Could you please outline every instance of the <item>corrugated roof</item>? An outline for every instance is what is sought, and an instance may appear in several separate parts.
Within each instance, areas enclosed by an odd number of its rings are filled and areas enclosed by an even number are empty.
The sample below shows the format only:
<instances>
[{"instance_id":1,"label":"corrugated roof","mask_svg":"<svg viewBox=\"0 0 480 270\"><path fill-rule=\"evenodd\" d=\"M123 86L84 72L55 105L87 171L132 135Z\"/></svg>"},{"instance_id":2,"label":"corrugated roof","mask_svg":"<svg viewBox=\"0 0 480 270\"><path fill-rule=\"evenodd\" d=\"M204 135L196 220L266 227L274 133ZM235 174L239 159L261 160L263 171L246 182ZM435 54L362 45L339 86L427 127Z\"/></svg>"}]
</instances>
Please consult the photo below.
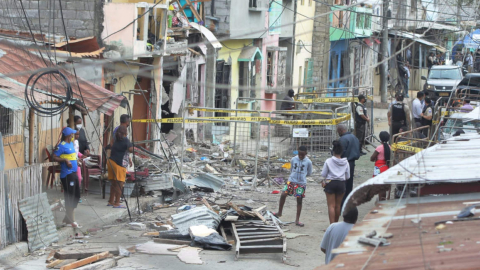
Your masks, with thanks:
<instances>
[{"instance_id":1,"label":"corrugated roof","mask_svg":"<svg viewBox=\"0 0 480 270\"><path fill-rule=\"evenodd\" d=\"M437 30L457 31L461 31L462 30L461 28L456 26L443 24L432 21L420 21L422 22L418 22L416 26L416 29L420 29L427 28Z\"/></svg>"},{"instance_id":2,"label":"corrugated roof","mask_svg":"<svg viewBox=\"0 0 480 270\"><path fill-rule=\"evenodd\" d=\"M421 38L424 36L415 33L409 32L400 31L394 30L390 30L388 34L402 37L413 40L413 41L418 42L424 44L428 46L434 47L438 50L444 52L446 51L446 49L439 45Z\"/></svg>"},{"instance_id":3,"label":"corrugated roof","mask_svg":"<svg viewBox=\"0 0 480 270\"><path fill-rule=\"evenodd\" d=\"M480 220L458 221L448 224L442 229L436 229L436 222L452 220L465 207L471 203L480 201L480 192L468 194L411 198L404 200L397 207L397 201L381 201L374 209L379 213L370 213L365 216L364 220L356 224L339 247L333 251L337 255L328 265L316 268L316 270L337 269L361 269L367 261L374 250L373 246L358 244L358 238L376 229L377 234L392 233L394 238L387 239L390 245L378 247L365 269L478 269L479 265L480 244L480 235L477 231L480 224ZM421 219L421 223L413 223L412 219ZM392 221L387 230L387 225L391 219ZM336 266L343 264L341 268Z\"/></svg>"},{"instance_id":4,"label":"corrugated roof","mask_svg":"<svg viewBox=\"0 0 480 270\"><path fill-rule=\"evenodd\" d=\"M0 74L0 105L7 108L14 110L23 110L28 107L25 101L25 84L20 83L10 78L6 77L1 77L5 75ZM49 96L36 92L34 92L35 97L38 102L46 102L51 100L55 101L59 100L56 98L50 98Z\"/></svg>"},{"instance_id":5,"label":"corrugated roof","mask_svg":"<svg viewBox=\"0 0 480 270\"><path fill-rule=\"evenodd\" d=\"M177 214L170 216L172 217L172 221L175 226L182 235L189 235L189 229L191 226L204 225L208 227L208 228L217 229L222 219L219 215L204 206L200 207L197 207L187 211L181 212Z\"/></svg>"},{"instance_id":6,"label":"corrugated roof","mask_svg":"<svg viewBox=\"0 0 480 270\"><path fill-rule=\"evenodd\" d=\"M53 66L46 58L45 63L42 58L13 43L6 41L0 41L0 73L1 73L25 85L32 72L44 68ZM78 77L78 84L80 87L84 103L89 111L94 111L98 110L106 114L111 115L114 109L118 107L126 98L116 94L106 89L84 80ZM71 83L74 94L74 98L78 100L82 100L76 81L75 76L63 69L62 73L68 78ZM63 96L65 92L63 85L53 85L51 92ZM42 85L41 81L35 86L41 90L49 89L52 85Z\"/></svg>"},{"instance_id":7,"label":"corrugated roof","mask_svg":"<svg viewBox=\"0 0 480 270\"><path fill-rule=\"evenodd\" d=\"M26 222L28 233L28 242L29 250L33 251L44 247L48 247L51 243L58 242L59 238L55 224L53 214L49 205L46 192L29 197L19 201L19 209Z\"/></svg>"},{"instance_id":8,"label":"corrugated roof","mask_svg":"<svg viewBox=\"0 0 480 270\"><path fill-rule=\"evenodd\" d=\"M376 187L393 184L432 183L452 182L456 183L465 182L473 182L480 181L480 166L477 165L480 158L480 134L470 133L466 133L430 147L404 160L376 177L372 178L355 188L347 198L347 202L343 208L353 205L358 205L369 200L368 197L373 195L377 191Z\"/></svg>"}]
</instances>

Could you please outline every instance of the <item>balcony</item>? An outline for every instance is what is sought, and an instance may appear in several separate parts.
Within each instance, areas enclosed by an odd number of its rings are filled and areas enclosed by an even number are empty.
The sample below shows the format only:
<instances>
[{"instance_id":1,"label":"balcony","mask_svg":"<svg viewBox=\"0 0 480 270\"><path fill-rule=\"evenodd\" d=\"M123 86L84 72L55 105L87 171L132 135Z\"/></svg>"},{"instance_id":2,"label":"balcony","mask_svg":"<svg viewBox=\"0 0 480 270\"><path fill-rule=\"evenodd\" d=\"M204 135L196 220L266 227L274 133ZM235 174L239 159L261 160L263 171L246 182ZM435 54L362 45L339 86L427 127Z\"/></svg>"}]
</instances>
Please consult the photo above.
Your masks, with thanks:
<instances>
[{"instance_id":1,"label":"balcony","mask_svg":"<svg viewBox=\"0 0 480 270\"><path fill-rule=\"evenodd\" d=\"M349 39L360 37L367 37L371 36L372 32L372 9L365 7L351 7L347 9L343 8L346 6L334 6L330 15L330 20L331 24L330 29L330 41L334 41L338 40Z\"/></svg>"},{"instance_id":2,"label":"balcony","mask_svg":"<svg viewBox=\"0 0 480 270\"><path fill-rule=\"evenodd\" d=\"M104 29L102 34L102 38L110 50L114 50L120 53L122 57L131 58L135 60L139 57L146 57L161 54L165 51L167 24L167 14L168 8L167 1L163 0L164 3L156 4L143 2L135 3L122 3L112 2L104 4ZM130 24L125 27L126 22L134 22Z\"/></svg>"}]
</instances>

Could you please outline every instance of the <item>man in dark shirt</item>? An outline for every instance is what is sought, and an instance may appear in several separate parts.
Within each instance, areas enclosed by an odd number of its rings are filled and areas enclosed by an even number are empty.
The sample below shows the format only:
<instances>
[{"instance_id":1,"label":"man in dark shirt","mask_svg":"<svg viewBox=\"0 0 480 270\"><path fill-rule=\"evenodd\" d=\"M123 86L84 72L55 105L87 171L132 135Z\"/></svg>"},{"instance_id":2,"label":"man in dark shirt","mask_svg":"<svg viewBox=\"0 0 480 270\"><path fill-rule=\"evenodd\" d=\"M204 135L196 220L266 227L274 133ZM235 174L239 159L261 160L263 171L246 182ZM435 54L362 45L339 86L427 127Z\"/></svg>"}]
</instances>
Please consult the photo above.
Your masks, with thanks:
<instances>
[{"instance_id":1,"label":"man in dark shirt","mask_svg":"<svg viewBox=\"0 0 480 270\"><path fill-rule=\"evenodd\" d=\"M342 202L342 206L349 194L353 188L353 181L355 165L355 161L359 159L360 155L360 145L358 139L354 135L347 131L346 125L341 124L337 126L337 131L340 137L340 142L342 146L344 151L341 158L347 158L350 168L350 178L346 182L346 189L344 197Z\"/></svg>"},{"instance_id":2,"label":"man in dark shirt","mask_svg":"<svg viewBox=\"0 0 480 270\"><path fill-rule=\"evenodd\" d=\"M116 133L120 126L122 126L128 129L131 119L129 115L125 114L124 114L120 116L120 125L115 128L113 132L113 138L111 142L111 147L113 147L113 145L116 140ZM123 165L124 167L133 166L133 163L131 157L130 157L128 152L126 152L123 161ZM126 134L127 136L125 137L128 137L128 133Z\"/></svg>"},{"instance_id":3,"label":"man in dark shirt","mask_svg":"<svg viewBox=\"0 0 480 270\"><path fill-rule=\"evenodd\" d=\"M295 94L293 89L289 89L287 94L283 100L284 100L281 105L281 110L291 110L295 109L295 103L294 103L290 101L294 101L293 96L294 98L294 94Z\"/></svg>"}]
</instances>

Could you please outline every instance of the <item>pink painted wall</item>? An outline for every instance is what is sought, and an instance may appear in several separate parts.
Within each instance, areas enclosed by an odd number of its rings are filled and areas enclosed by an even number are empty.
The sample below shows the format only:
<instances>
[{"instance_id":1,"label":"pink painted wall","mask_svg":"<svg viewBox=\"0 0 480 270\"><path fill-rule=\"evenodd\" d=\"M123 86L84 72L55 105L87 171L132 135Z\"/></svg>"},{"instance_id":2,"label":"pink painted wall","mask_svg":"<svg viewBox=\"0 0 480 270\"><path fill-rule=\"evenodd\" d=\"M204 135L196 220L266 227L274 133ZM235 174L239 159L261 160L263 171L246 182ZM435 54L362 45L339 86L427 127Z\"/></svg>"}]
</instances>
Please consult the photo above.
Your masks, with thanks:
<instances>
[{"instance_id":1,"label":"pink painted wall","mask_svg":"<svg viewBox=\"0 0 480 270\"><path fill-rule=\"evenodd\" d=\"M277 94L265 94L265 90L267 87L267 56L268 58L267 49L268 46L279 46L279 35L270 35L268 32L264 34L262 42L262 53L263 57L262 66L261 98L272 99L276 99ZM261 101L261 110L276 110L276 101ZM269 25L269 16L267 11L265 14L266 17L265 22L265 29L267 29ZM276 59L275 63L278 64L278 53L275 53L275 57ZM273 72L276 74L277 73L276 64Z\"/></svg>"},{"instance_id":2,"label":"pink painted wall","mask_svg":"<svg viewBox=\"0 0 480 270\"><path fill-rule=\"evenodd\" d=\"M135 28L136 24L132 24L128 26L125 30L120 31L125 26L125 22L129 22L135 20L135 4L129 3L108 3L104 5L104 12L105 16L103 25L104 27L102 34L102 39L113 33L119 30L119 32L115 34L104 40L108 44L116 45L123 48L125 50L124 55L133 55L134 40Z\"/></svg>"}]
</instances>

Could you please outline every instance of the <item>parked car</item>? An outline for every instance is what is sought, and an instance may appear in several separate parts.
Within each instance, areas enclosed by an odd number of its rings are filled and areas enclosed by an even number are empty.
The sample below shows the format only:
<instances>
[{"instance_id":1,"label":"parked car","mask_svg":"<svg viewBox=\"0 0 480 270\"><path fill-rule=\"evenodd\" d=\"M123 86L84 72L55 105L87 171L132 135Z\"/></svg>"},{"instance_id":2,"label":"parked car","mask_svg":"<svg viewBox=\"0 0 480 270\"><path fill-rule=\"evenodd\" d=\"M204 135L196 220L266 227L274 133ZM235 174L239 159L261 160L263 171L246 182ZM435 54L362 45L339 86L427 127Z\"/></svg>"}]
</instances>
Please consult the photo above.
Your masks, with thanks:
<instances>
[{"instance_id":1,"label":"parked car","mask_svg":"<svg viewBox=\"0 0 480 270\"><path fill-rule=\"evenodd\" d=\"M480 98L475 96L476 95L480 95L480 73L468 73L470 74L466 74L457 87L457 92L465 92L463 93L472 95L469 99L473 100L477 100L480 99Z\"/></svg>"},{"instance_id":2,"label":"parked car","mask_svg":"<svg viewBox=\"0 0 480 270\"><path fill-rule=\"evenodd\" d=\"M461 129L466 133L477 133L480 128L480 121L472 121L464 122L463 120L463 116L467 114L465 113L455 113L448 117L448 118L445 124L442 128L438 135L439 136L438 140L445 140L450 138L454 135L456 131Z\"/></svg>"},{"instance_id":3,"label":"parked car","mask_svg":"<svg viewBox=\"0 0 480 270\"><path fill-rule=\"evenodd\" d=\"M431 68L427 79L424 75L420 78L426 81L424 87L424 91L429 97L435 101L440 97L448 97L457 86L461 82L463 78L463 70L461 67L455 66L436 65Z\"/></svg>"}]
</instances>

